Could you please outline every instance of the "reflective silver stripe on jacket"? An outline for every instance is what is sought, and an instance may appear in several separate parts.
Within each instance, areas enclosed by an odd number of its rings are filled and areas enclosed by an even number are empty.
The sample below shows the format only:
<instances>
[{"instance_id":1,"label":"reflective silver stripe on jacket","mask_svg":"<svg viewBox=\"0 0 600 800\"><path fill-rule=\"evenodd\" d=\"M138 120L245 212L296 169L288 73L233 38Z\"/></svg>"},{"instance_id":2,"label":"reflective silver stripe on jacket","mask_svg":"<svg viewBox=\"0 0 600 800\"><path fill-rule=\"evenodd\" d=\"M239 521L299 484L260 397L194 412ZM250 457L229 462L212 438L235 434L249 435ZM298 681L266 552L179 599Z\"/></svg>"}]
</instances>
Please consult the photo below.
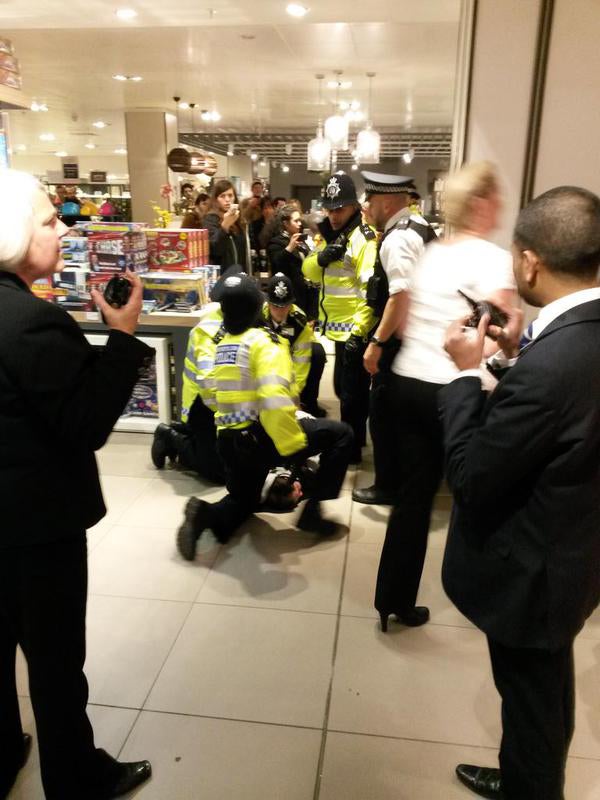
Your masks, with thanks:
<instances>
[{"instance_id":1,"label":"reflective silver stripe on jacket","mask_svg":"<svg viewBox=\"0 0 600 800\"><path fill-rule=\"evenodd\" d=\"M325 290L325 295L340 297L351 297L362 298L366 296L362 289L358 287L350 287L326 285Z\"/></svg>"},{"instance_id":2,"label":"reflective silver stripe on jacket","mask_svg":"<svg viewBox=\"0 0 600 800\"><path fill-rule=\"evenodd\" d=\"M215 378L213 383L218 391L245 391L255 389L254 383L249 376L242 376L242 380L231 380Z\"/></svg>"},{"instance_id":3,"label":"reflective silver stripe on jacket","mask_svg":"<svg viewBox=\"0 0 600 800\"><path fill-rule=\"evenodd\" d=\"M289 380L279 375L266 375L258 378L257 383L258 386L275 385L280 385L289 388L290 384Z\"/></svg>"},{"instance_id":4,"label":"reflective silver stripe on jacket","mask_svg":"<svg viewBox=\"0 0 600 800\"><path fill-rule=\"evenodd\" d=\"M272 410L280 408L291 407L295 406L290 396L283 397L279 396L274 396L276 397L261 398L260 403L261 410Z\"/></svg>"}]
</instances>

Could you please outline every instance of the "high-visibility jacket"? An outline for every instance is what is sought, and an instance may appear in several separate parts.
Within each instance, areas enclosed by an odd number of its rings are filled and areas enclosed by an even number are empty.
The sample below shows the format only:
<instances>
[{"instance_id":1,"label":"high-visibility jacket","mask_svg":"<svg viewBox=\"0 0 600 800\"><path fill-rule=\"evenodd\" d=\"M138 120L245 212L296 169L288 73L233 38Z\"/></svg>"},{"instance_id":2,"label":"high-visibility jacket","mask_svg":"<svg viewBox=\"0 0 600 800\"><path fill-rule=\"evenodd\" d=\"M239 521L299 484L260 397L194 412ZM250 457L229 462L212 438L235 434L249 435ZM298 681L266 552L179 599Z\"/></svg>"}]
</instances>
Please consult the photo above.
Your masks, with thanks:
<instances>
[{"instance_id":1,"label":"high-visibility jacket","mask_svg":"<svg viewBox=\"0 0 600 800\"><path fill-rule=\"evenodd\" d=\"M244 429L256 422L260 423L273 442L280 455L289 456L306 447L307 439L295 416L296 406L293 395L293 368L288 344L273 332L262 327L249 329L240 335L226 334L217 345L214 368L210 376L212 383L216 407L215 420L218 430L229 429Z\"/></svg>"},{"instance_id":2,"label":"high-visibility jacket","mask_svg":"<svg viewBox=\"0 0 600 800\"><path fill-rule=\"evenodd\" d=\"M353 334L365 339L375 324L376 318L371 308L366 304L366 294L367 282L373 273L377 252L376 236L373 230L364 224L357 224L347 238L344 258L334 262L325 267L320 267L317 260L318 254L327 245L324 241L303 262L303 273L307 279L321 285L319 304L319 324L320 332L333 341L345 341Z\"/></svg>"},{"instance_id":3,"label":"high-visibility jacket","mask_svg":"<svg viewBox=\"0 0 600 800\"><path fill-rule=\"evenodd\" d=\"M280 327L271 319L268 302L263 307L263 317L266 323L270 327L281 337L288 341L292 359L297 393L300 394L305 387L310 368L312 356L312 345L316 340L312 326L308 324L306 315L300 308L293 304L290 310L286 321Z\"/></svg>"},{"instance_id":4,"label":"high-visibility jacket","mask_svg":"<svg viewBox=\"0 0 600 800\"><path fill-rule=\"evenodd\" d=\"M222 327L223 317L220 304L213 303L204 308L198 323L191 331L188 340L188 346L184 362L182 394L182 400L181 421L186 422L195 399L199 396L204 404L214 411L215 407L211 381L208 377L214 368L214 358L218 341L226 334Z\"/></svg>"}]
</instances>

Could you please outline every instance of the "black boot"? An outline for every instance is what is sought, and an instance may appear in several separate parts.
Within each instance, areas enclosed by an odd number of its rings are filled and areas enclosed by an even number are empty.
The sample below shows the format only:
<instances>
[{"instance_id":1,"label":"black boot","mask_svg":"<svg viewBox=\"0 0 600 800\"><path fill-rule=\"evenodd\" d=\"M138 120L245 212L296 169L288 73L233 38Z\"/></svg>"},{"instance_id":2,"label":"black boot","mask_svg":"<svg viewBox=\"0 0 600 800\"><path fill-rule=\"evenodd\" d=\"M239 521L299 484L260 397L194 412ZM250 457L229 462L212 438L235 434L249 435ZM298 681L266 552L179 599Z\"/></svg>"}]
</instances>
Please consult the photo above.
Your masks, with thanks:
<instances>
[{"instance_id":1,"label":"black boot","mask_svg":"<svg viewBox=\"0 0 600 800\"><path fill-rule=\"evenodd\" d=\"M177 454L174 437L178 435L173 428L161 422L154 431L154 437L151 452L151 458L154 465L157 469L163 469L167 457L172 461L176 460Z\"/></svg>"},{"instance_id":2,"label":"black boot","mask_svg":"<svg viewBox=\"0 0 600 800\"><path fill-rule=\"evenodd\" d=\"M299 529L302 530L316 533L323 537L332 536L336 534L339 528L338 524L332 521L323 518L321 512L320 501L313 499L309 499L306 504L296 524Z\"/></svg>"},{"instance_id":3,"label":"black boot","mask_svg":"<svg viewBox=\"0 0 600 800\"><path fill-rule=\"evenodd\" d=\"M366 504L389 505L393 505L394 503L392 496L378 488L375 484L369 487L360 488L352 490L352 499L359 503Z\"/></svg>"},{"instance_id":4,"label":"black boot","mask_svg":"<svg viewBox=\"0 0 600 800\"><path fill-rule=\"evenodd\" d=\"M177 548L182 557L189 561L194 561L196 553L196 544L202 533L206 528L210 527L210 503L192 496L188 501L185 508L185 518L177 533L176 542Z\"/></svg>"},{"instance_id":5,"label":"black boot","mask_svg":"<svg viewBox=\"0 0 600 800\"><path fill-rule=\"evenodd\" d=\"M112 800L127 794L150 778L152 773L150 761L144 760L136 762L117 762L117 777L114 783L110 787L105 795L105 800Z\"/></svg>"},{"instance_id":6,"label":"black boot","mask_svg":"<svg viewBox=\"0 0 600 800\"><path fill-rule=\"evenodd\" d=\"M463 764L459 764L456 768L456 773L459 780L476 794L489 800L503 800L504 795L501 786L501 777L500 770L496 768L489 768Z\"/></svg>"}]
</instances>

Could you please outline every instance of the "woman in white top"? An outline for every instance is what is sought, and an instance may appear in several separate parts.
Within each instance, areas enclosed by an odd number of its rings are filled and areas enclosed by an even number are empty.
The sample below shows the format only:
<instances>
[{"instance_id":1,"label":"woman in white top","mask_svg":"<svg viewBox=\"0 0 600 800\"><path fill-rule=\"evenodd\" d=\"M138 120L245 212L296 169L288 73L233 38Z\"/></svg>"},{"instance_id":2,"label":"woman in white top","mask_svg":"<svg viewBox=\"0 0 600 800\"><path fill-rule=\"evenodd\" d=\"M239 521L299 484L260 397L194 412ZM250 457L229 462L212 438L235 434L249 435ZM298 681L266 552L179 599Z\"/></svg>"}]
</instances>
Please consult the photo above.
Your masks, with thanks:
<instances>
[{"instance_id":1,"label":"woman in white top","mask_svg":"<svg viewBox=\"0 0 600 800\"><path fill-rule=\"evenodd\" d=\"M457 369L443 348L445 332L451 322L468 314L471 309L458 290L477 300L483 299L510 304L516 299L510 254L486 239L497 226L501 204L496 171L489 162L479 162L464 167L448 179L445 198L446 222L455 230L452 235L427 247L412 276L410 288L410 305L401 348L393 364L392 402L395 409L390 444L398 454L398 492L389 520L378 572L375 606L380 615L382 630L386 631L388 615L393 614L404 624L415 626L429 621L429 609L415 606L425 556L432 505L443 475L443 436L438 414L437 396L438 390L457 374ZM491 341L490 351L497 349Z\"/></svg>"}]
</instances>

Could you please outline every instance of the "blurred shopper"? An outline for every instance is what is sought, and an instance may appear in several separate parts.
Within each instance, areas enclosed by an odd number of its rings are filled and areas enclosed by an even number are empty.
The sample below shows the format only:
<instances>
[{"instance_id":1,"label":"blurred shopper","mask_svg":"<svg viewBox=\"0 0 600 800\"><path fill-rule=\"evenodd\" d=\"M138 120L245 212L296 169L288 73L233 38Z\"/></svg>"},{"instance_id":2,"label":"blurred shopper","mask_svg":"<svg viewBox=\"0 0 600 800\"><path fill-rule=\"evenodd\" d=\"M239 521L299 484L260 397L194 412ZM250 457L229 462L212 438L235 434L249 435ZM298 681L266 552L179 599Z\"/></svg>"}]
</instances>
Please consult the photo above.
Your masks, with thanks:
<instances>
[{"instance_id":1,"label":"blurred shopper","mask_svg":"<svg viewBox=\"0 0 600 800\"><path fill-rule=\"evenodd\" d=\"M278 196L273 198L273 205L275 212L277 212L287 204L287 202L286 198L281 196Z\"/></svg>"},{"instance_id":2,"label":"blurred shopper","mask_svg":"<svg viewBox=\"0 0 600 800\"><path fill-rule=\"evenodd\" d=\"M293 363L296 386L299 393L301 408L312 416L320 418L327 416L326 411L318 403L320 383L326 361L325 351L321 343L316 340L312 326L308 322L305 314L295 303L294 289L291 279L282 273L276 273L270 280L267 287L267 301L263 307L263 315L266 325L288 341Z\"/></svg>"},{"instance_id":3,"label":"blurred shopper","mask_svg":"<svg viewBox=\"0 0 600 800\"><path fill-rule=\"evenodd\" d=\"M184 211L189 211L193 210L195 205L194 190L192 183L186 182L181 184L180 190L181 192L181 206Z\"/></svg>"},{"instance_id":4,"label":"blurred shopper","mask_svg":"<svg viewBox=\"0 0 600 800\"><path fill-rule=\"evenodd\" d=\"M559 187L542 194L520 212L514 234L514 271L521 298L540 309L527 346L519 349L522 313L509 310L505 328L494 328L505 364L513 364L488 399L482 390L479 369L489 318L484 317L475 337L464 335L464 318L451 326L445 342L456 369L455 378L441 393L446 453L446 474L455 502L443 564L443 584L454 604L487 636L494 680L502 701L502 738L498 769L462 764L456 768L459 779L481 797L503 800L562 800L568 751L574 729L575 679L573 661L573 641L600 600L600 320L600 198L577 187Z\"/></svg>"},{"instance_id":5,"label":"blurred shopper","mask_svg":"<svg viewBox=\"0 0 600 800\"><path fill-rule=\"evenodd\" d=\"M196 198L193 208L190 210L186 211L182 221L181 227L185 229L198 229L203 228L203 219L210 209L210 196L202 191Z\"/></svg>"},{"instance_id":6,"label":"blurred shopper","mask_svg":"<svg viewBox=\"0 0 600 800\"><path fill-rule=\"evenodd\" d=\"M515 296L510 254L487 240L498 224L501 202L496 169L486 161L464 166L448 179L446 186L446 221L456 232L446 240L432 242L417 265L408 285L410 296L407 321L402 334L402 346L392 365L390 402L395 411L391 418L389 440L397 455L398 476L377 578L375 606L380 615L382 630L387 630L388 615L394 614L400 622L413 627L429 620L429 609L415 605L425 557L432 505L443 474L443 437L437 402L438 390L455 377L458 371L443 347L445 331L452 320L469 312L468 302L457 292L462 291L478 299L487 298L510 306Z\"/></svg>"},{"instance_id":7,"label":"blurred shopper","mask_svg":"<svg viewBox=\"0 0 600 800\"><path fill-rule=\"evenodd\" d=\"M265 230L266 247L268 262L271 274L281 272L291 279L294 290L295 302L304 312L307 308L307 283L302 271L302 264L309 251L302 234L302 219L300 213L292 205L285 205L279 211Z\"/></svg>"},{"instance_id":8,"label":"blurred shopper","mask_svg":"<svg viewBox=\"0 0 600 800\"><path fill-rule=\"evenodd\" d=\"M141 309L142 287L138 276L128 274L132 289L130 300L120 309L111 308L97 292L92 293L111 330L101 356L90 345L76 322L62 308L33 296L31 284L63 268L59 240L67 231L38 181L23 172L0 170L0 446L2 454L0 557L0 798L6 798L29 753L32 737L22 731L15 681L16 648L20 646L27 662L30 696L35 716L43 787L46 800L105 800L125 794L151 776L149 762L120 763L94 744L94 735L86 711L89 688L84 674L87 583L86 531L106 514L94 452L103 446L131 394L141 367L149 362L154 351L133 337Z\"/></svg>"},{"instance_id":9,"label":"blurred shopper","mask_svg":"<svg viewBox=\"0 0 600 800\"><path fill-rule=\"evenodd\" d=\"M241 221L237 195L233 185L229 180L223 179L215 182L211 195L211 203L209 211L203 218L203 226L209 231L210 251L210 264L220 265L222 273L227 267L236 264L242 265L245 270L250 270L250 251L248 239L247 226Z\"/></svg>"},{"instance_id":10,"label":"blurred shopper","mask_svg":"<svg viewBox=\"0 0 600 800\"><path fill-rule=\"evenodd\" d=\"M375 322L375 317L366 300L367 283L373 272L377 251L375 231L361 222L361 211L352 179L344 173L336 173L329 178L324 194L323 206L328 216L318 227L323 239L316 251L307 256L303 264L303 272L306 278L320 285L319 312L319 324L322 334L335 343L334 389L340 401L341 418L352 427L354 434L354 450L351 463L360 463L362 456L361 451L366 441L366 421L368 417L370 377L363 365L363 357L367 344L367 337Z\"/></svg>"},{"instance_id":11,"label":"blurred shopper","mask_svg":"<svg viewBox=\"0 0 600 800\"><path fill-rule=\"evenodd\" d=\"M251 247L257 253L266 248L266 244L264 241L264 231L275 216L273 205L271 198L267 196L263 196L260 201L260 217L249 225L249 232Z\"/></svg>"},{"instance_id":12,"label":"blurred shopper","mask_svg":"<svg viewBox=\"0 0 600 800\"><path fill-rule=\"evenodd\" d=\"M368 283L367 300L379 321L371 336L364 357L365 368L372 377L369 414L369 423L373 447L375 473L373 486L353 490L352 497L357 502L375 504L391 504L397 482L397 444L390 442L389 433L396 410L391 397L391 366L400 346L400 333L406 322L409 300L408 288L414 268L427 243L437 237L423 217L412 214L408 206L410 193L414 187L412 178L364 171L360 174L364 179L367 202L362 208L372 220L376 229L382 232L378 245L378 253L373 276Z\"/></svg>"},{"instance_id":13,"label":"blurred shopper","mask_svg":"<svg viewBox=\"0 0 600 800\"><path fill-rule=\"evenodd\" d=\"M243 222L248 225L261 218L261 211L260 202L264 194L264 187L263 182L259 179L255 179L251 185L251 196L242 199L240 206L240 210Z\"/></svg>"}]
</instances>

